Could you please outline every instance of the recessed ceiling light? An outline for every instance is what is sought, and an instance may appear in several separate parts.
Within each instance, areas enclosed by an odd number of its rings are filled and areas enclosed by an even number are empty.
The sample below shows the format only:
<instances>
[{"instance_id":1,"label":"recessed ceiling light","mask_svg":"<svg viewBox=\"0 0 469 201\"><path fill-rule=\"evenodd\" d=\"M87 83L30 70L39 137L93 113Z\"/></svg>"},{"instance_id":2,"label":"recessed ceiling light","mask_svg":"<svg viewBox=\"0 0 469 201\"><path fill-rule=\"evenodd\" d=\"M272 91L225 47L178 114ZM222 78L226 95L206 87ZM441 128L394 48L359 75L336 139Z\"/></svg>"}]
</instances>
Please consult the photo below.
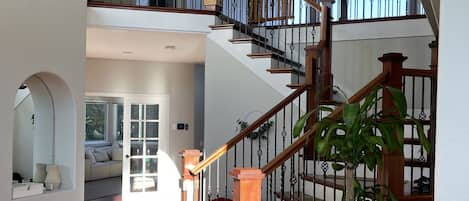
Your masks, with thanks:
<instances>
[{"instance_id":1,"label":"recessed ceiling light","mask_svg":"<svg viewBox=\"0 0 469 201\"><path fill-rule=\"evenodd\" d=\"M121 53L126 54L133 54L133 52L131 51L124 51Z\"/></svg>"},{"instance_id":2,"label":"recessed ceiling light","mask_svg":"<svg viewBox=\"0 0 469 201\"><path fill-rule=\"evenodd\" d=\"M169 50L175 50L176 48L176 46L174 45L167 45L163 48Z\"/></svg>"}]
</instances>

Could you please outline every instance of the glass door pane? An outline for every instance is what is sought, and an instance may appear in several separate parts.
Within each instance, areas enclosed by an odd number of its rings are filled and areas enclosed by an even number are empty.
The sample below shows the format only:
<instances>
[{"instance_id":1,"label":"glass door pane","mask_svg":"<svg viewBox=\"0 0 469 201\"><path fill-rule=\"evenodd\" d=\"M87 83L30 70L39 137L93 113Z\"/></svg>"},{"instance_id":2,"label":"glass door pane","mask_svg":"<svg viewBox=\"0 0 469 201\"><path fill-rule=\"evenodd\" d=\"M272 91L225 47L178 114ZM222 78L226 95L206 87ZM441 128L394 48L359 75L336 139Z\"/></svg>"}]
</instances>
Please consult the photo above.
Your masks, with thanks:
<instances>
[{"instance_id":1,"label":"glass door pane","mask_svg":"<svg viewBox=\"0 0 469 201\"><path fill-rule=\"evenodd\" d=\"M153 192L157 191L158 162L159 134L159 105L157 104L148 105L142 104L132 104L130 107L130 172L130 187L129 192Z\"/></svg>"}]
</instances>

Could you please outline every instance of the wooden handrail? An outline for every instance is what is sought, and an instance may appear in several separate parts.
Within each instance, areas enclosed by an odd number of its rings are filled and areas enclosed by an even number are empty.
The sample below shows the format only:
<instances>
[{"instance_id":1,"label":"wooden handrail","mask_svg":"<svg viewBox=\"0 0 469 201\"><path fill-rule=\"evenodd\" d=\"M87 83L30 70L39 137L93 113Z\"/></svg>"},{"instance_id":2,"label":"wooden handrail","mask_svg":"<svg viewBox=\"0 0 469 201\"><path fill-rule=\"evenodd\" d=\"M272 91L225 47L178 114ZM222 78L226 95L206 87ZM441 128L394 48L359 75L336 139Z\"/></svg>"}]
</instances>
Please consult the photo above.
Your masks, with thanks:
<instances>
[{"instance_id":1,"label":"wooden handrail","mask_svg":"<svg viewBox=\"0 0 469 201\"><path fill-rule=\"evenodd\" d=\"M322 11L322 8L320 4L316 2L315 2L312 0L305 0L306 2L307 3L313 7L315 9L320 12Z\"/></svg>"},{"instance_id":2,"label":"wooden handrail","mask_svg":"<svg viewBox=\"0 0 469 201\"><path fill-rule=\"evenodd\" d=\"M215 161L222 156L231 148L250 134L256 129L260 127L263 123L267 121L272 117L278 112L282 110L285 106L289 104L296 98L302 94L308 87L307 85L303 85L281 101L281 102L276 105L270 110L263 115L249 126L227 142L215 151L208 157L199 163L193 168L189 171L194 175L198 174L200 172Z\"/></svg>"},{"instance_id":3,"label":"wooden handrail","mask_svg":"<svg viewBox=\"0 0 469 201\"><path fill-rule=\"evenodd\" d=\"M308 139L311 134L315 133L318 128L317 124L307 131L297 140L286 149L267 164L262 168L262 172L267 175L269 174L291 157L294 154L300 150L306 143ZM387 80L390 71L383 71L351 97L348 100L349 103L354 103L360 101L364 98L377 86ZM337 108L331 113L326 117L333 119L339 119L345 105L341 105L341 106Z\"/></svg>"},{"instance_id":4,"label":"wooden handrail","mask_svg":"<svg viewBox=\"0 0 469 201\"><path fill-rule=\"evenodd\" d=\"M404 68L401 70L401 74L404 76L410 76L427 77L432 77L436 75L436 71L432 70L433 69L428 70L422 69L418 69Z\"/></svg>"}]
</instances>

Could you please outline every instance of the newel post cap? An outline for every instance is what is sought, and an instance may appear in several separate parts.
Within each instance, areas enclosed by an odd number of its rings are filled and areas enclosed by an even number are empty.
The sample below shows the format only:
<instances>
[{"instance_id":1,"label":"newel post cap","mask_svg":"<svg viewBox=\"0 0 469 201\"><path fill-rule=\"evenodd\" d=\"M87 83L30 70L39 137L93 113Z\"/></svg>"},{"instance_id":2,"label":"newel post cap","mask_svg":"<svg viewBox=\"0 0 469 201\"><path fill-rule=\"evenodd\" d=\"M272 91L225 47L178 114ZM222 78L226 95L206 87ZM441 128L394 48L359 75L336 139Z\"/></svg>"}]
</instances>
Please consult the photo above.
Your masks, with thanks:
<instances>
[{"instance_id":1,"label":"newel post cap","mask_svg":"<svg viewBox=\"0 0 469 201\"><path fill-rule=\"evenodd\" d=\"M402 62L406 60L407 60L408 57L403 56L402 53L385 53L387 54L383 54L383 56L377 59L380 60L378 61L385 62L393 61L396 62Z\"/></svg>"},{"instance_id":2,"label":"newel post cap","mask_svg":"<svg viewBox=\"0 0 469 201\"><path fill-rule=\"evenodd\" d=\"M187 149L189 150L184 150L180 152L180 155L183 157L188 157L192 156L196 157L200 157L201 153L200 150L192 149Z\"/></svg>"},{"instance_id":3,"label":"newel post cap","mask_svg":"<svg viewBox=\"0 0 469 201\"><path fill-rule=\"evenodd\" d=\"M261 180L263 179L265 175L260 169L250 168L236 168L232 170L231 169L230 173L235 179L240 180Z\"/></svg>"},{"instance_id":4,"label":"newel post cap","mask_svg":"<svg viewBox=\"0 0 469 201\"><path fill-rule=\"evenodd\" d=\"M438 41L435 40L433 41L429 44L430 49L431 48L438 48Z\"/></svg>"}]
</instances>

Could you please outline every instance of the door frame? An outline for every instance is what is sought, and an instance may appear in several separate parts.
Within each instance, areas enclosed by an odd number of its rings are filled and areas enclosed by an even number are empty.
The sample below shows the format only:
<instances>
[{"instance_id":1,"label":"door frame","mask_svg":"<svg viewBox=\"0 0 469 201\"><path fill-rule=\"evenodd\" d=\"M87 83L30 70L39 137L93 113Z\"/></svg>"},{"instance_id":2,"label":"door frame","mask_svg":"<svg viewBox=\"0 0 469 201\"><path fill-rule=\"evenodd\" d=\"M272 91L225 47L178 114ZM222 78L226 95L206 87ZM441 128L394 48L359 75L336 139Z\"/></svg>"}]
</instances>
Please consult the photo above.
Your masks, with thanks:
<instances>
[{"instance_id":1,"label":"door frame","mask_svg":"<svg viewBox=\"0 0 469 201\"><path fill-rule=\"evenodd\" d=\"M161 185L164 179L165 178L159 175L165 175L163 166L161 165L165 163L164 158L160 157L161 152L169 152L169 128L170 124L169 113L169 95L128 95L124 97L124 124L123 147L122 179L122 201L131 200L137 200L148 201L157 199L160 195L162 190L164 190L164 186ZM130 104L159 104L159 121L158 150L157 157L158 155L157 187L157 191L153 192L130 192L130 160L125 156L130 155Z\"/></svg>"},{"instance_id":2,"label":"door frame","mask_svg":"<svg viewBox=\"0 0 469 201\"><path fill-rule=\"evenodd\" d=\"M160 119L166 119L166 122L160 123L159 148L158 152L162 151L170 154L170 145L169 147L170 139L170 113L169 115L170 107L170 96L167 94L140 94L118 93L96 92L87 92L84 96L92 96L113 97L124 98L124 124L123 149L122 174L122 190L121 188L122 201L126 201L124 197L124 193L127 188L128 190L130 186L127 185L125 179L130 175L124 175L126 165L130 168L128 160L126 160L125 155L130 153L130 147L125 146L126 136L128 141L130 132L126 128L126 116L125 112L126 108L126 103L130 100L155 101L161 101L163 107L160 107ZM141 193L141 195L135 195L133 199L145 201L148 199L153 201L159 197L163 198L168 195L159 190L166 190L163 185L159 185L158 188L157 193L153 193L147 197L145 193ZM160 175L160 171L168 168L161 168L160 164L171 162L173 161L166 161L168 157L162 157L158 156L158 175ZM158 184L161 184L162 177L158 176ZM85 179L83 176L83 180Z\"/></svg>"}]
</instances>

